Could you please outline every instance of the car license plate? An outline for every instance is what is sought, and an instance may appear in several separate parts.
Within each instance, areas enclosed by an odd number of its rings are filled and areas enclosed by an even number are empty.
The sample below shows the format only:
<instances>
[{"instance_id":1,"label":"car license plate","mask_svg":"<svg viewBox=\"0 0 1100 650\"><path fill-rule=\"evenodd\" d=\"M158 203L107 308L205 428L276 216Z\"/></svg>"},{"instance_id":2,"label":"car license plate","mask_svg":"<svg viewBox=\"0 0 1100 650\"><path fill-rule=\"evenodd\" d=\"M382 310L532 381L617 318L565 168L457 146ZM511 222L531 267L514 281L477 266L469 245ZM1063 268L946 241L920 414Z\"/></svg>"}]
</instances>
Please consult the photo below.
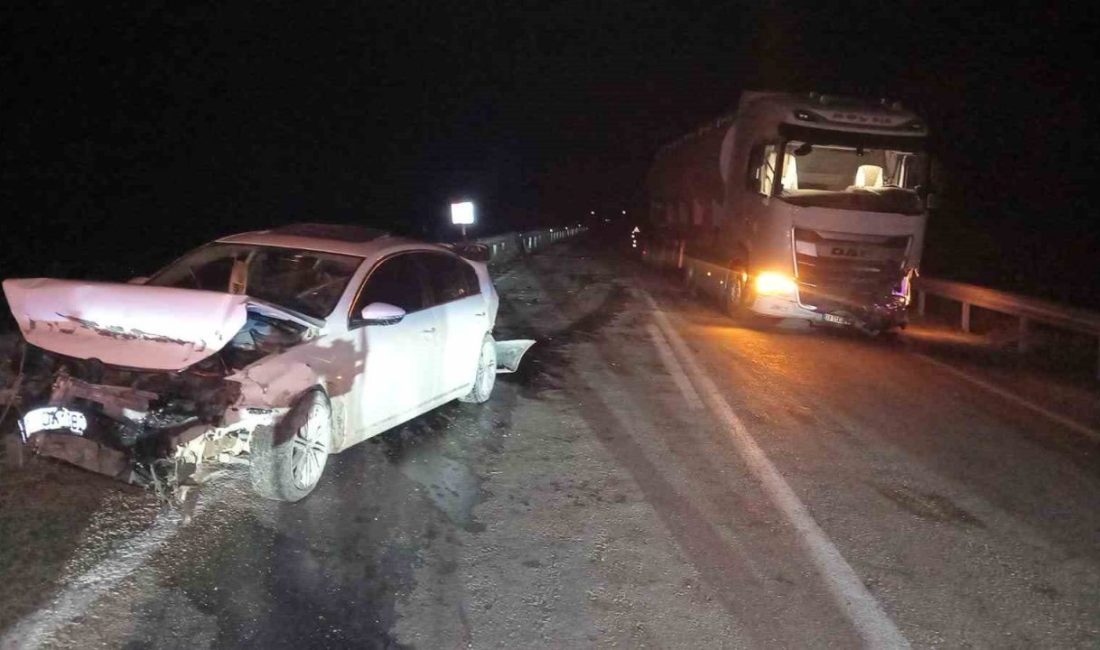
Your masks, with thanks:
<instances>
[{"instance_id":1,"label":"car license plate","mask_svg":"<svg viewBox=\"0 0 1100 650\"><path fill-rule=\"evenodd\" d=\"M842 325L849 325L850 321L846 318L837 315L831 314L824 314L824 321L832 323Z\"/></svg>"},{"instance_id":2,"label":"car license plate","mask_svg":"<svg viewBox=\"0 0 1100 650\"><path fill-rule=\"evenodd\" d=\"M41 431L54 430L67 430L77 435L83 435L87 427L87 419L83 413L60 407L45 407L32 410L25 414L21 421L21 426L24 438Z\"/></svg>"}]
</instances>

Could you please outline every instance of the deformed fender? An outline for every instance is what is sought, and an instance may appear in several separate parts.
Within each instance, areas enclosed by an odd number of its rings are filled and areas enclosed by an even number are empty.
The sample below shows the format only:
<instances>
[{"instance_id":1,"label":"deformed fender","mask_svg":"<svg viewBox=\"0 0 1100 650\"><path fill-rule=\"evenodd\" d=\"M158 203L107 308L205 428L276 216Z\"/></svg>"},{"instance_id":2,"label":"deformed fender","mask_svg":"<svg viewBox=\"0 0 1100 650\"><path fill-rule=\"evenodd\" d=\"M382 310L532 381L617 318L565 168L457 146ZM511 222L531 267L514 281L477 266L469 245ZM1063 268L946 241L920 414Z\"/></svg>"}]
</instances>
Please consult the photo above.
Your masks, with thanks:
<instances>
[{"instance_id":1,"label":"deformed fender","mask_svg":"<svg viewBox=\"0 0 1100 650\"><path fill-rule=\"evenodd\" d=\"M525 354L536 342L535 340L520 339L518 340L495 341L497 365L496 374L506 374L516 372L522 359Z\"/></svg>"},{"instance_id":2,"label":"deformed fender","mask_svg":"<svg viewBox=\"0 0 1100 650\"><path fill-rule=\"evenodd\" d=\"M341 377L331 378L310 364L301 361L275 357L242 370L230 377L241 384L241 395L236 405L239 410L250 413L256 413L261 410L270 409L277 415L276 420L286 413L306 390L318 387L326 391L330 400L333 419L331 449L340 449L344 446L347 387L340 381L332 381ZM323 368L333 370L329 366L318 364Z\"/></svg>"},{"instance_id":3,"label":"deformed fender","mask_svg":"<svg viewBox=\"0 0 1100 650\"><path fill-rule=\"evenodd\" d=\"M291 406L303 392L315 386L321 386L326 388L324 378L307 364L296 362L282 363L261 363L248 367L231 377L241 384L241 394L238 402L238 406L254 408L283 408Z\"/></svg>"}]
</instances>

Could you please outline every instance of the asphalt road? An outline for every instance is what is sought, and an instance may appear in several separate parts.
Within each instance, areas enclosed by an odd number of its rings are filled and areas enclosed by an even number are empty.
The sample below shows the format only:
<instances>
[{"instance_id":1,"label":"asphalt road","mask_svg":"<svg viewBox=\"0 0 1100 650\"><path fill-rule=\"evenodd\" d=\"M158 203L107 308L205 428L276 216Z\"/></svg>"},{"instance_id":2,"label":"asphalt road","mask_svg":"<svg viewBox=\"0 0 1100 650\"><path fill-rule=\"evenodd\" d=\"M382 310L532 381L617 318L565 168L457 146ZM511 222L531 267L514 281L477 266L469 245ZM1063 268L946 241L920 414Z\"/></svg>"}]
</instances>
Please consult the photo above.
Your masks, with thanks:
<instances>
[{"instance_id":1,"label":"asphalt road","mask_svg":"<svg viewBox=\"0 0 1100 650\"><path fill-rule=\"evenodd\" d=\"M822 647L826 646L1057 647L1100 645L1100 445L1095 433L1100 417L1095 387L1062 386L979 364L921 333L878 340L835 333L749 326L686 299L673 281L592 241L564 243L513 265L500 275L500 335L538 338L519 374L501 378L487 406L452 404L331 459L316 493L296 505L268 503L248 493L246 470L233 470L203 488L191 519L164 512L65 576L55 599L2 632L4 647L477 647Z\"/></svg>"}]
</instances>

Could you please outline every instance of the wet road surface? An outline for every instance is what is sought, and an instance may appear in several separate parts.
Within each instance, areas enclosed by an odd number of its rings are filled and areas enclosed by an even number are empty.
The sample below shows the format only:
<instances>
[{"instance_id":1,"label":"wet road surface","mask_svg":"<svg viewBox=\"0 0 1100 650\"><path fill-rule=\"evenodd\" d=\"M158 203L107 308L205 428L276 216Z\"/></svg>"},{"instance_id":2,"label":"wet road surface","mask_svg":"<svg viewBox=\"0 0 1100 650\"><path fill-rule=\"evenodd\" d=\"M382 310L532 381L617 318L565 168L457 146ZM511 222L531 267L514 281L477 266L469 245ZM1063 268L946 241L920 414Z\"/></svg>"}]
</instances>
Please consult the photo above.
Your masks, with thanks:
<instances>
[{"instance_id":1,"label":"wet road surface","mask_svg":"<svg viewBox=\"0 0 1100 650\"><path fill-rule=\"evenodd\" d=\"M916 335L875 341L840 333L746 326L685 298L672 280L583 240L559 245L501 271L498 335L539 339L517 375L501 377L488 405L452 404L331 458L316 492L298 505L266 502L248 492L247 470L234 469L203 488L191 520L161 514L153 527L118 542L111 555L65 585L58 601L6 631L5 645L145 647L850 647L862 644L964 647L1060 647L1100 645L1100 443L1010 399L994 394L918 355L938 350ZM1100 415L1094 388L1060 390L1023 378L1011 387L1095 431ZM949 357L958 367L1002 383L1004 378Z\"/></svg>"}]
</instances>

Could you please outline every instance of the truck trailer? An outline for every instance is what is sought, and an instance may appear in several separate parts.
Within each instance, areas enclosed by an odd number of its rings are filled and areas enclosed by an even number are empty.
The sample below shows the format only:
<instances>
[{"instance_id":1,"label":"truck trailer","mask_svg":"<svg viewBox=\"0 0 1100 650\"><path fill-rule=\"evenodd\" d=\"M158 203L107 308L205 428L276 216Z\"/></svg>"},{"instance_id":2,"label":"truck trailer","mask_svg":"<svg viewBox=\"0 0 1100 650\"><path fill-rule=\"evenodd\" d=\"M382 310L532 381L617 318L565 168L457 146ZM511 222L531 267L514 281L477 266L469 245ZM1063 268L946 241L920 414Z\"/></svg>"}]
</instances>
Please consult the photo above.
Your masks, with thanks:
<instances>
[{"instance_id":1,"label":"truck trailer","mask_svg":"<svg viewBox=\"0 0 1100 650\"><path fill-rule=\"evenodd\" d=\"M647 179L652 233L644 252L649 261L678 270L691 292L716 299L732 314L752 314L773 319L793 319L878 332L905 325L911 282L919 268L931 194L926 122L897 103L813 94L744 92L735 113L720 118L660 148Z\"/></svg>"}]
</instances>

